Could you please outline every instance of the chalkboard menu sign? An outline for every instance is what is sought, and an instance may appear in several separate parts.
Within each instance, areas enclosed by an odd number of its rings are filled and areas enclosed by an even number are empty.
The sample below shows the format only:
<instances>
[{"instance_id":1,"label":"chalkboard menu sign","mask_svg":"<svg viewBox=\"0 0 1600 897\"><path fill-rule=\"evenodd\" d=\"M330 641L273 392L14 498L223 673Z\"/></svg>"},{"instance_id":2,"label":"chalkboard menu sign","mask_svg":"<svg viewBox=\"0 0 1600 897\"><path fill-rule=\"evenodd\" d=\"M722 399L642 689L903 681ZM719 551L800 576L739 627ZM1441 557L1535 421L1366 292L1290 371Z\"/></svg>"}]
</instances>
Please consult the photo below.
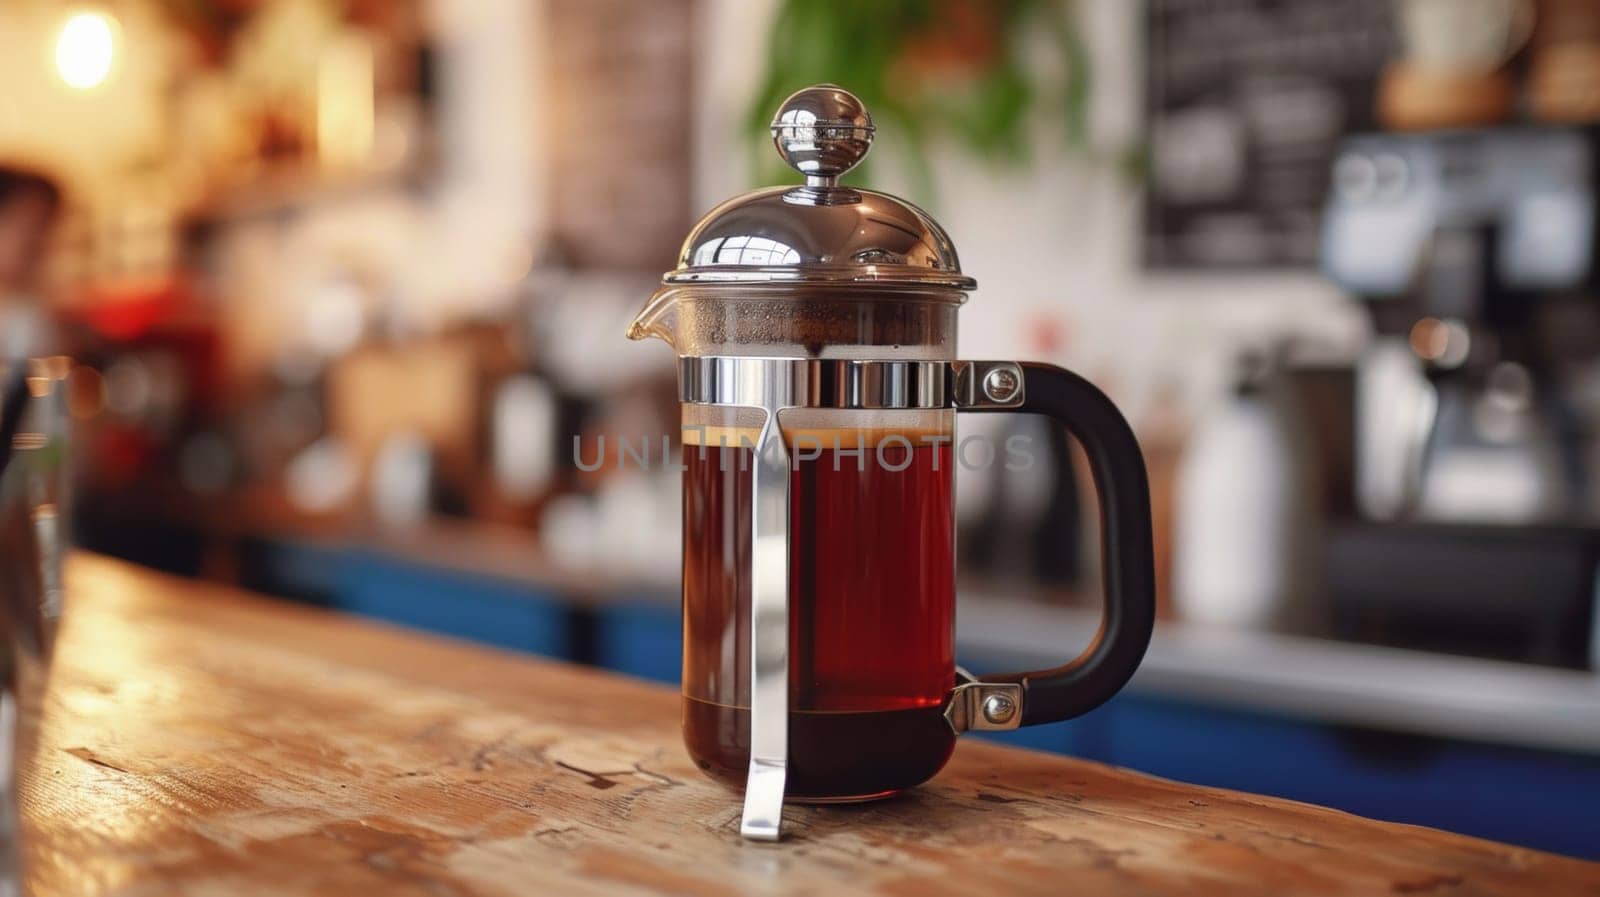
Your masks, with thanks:
<instances>
[{"instance_id":1,"label":"chalkboard menu sign","mask_svg":"<svg viewBox=\"0 0 1600 897\"><path fill-rule=\"evenodd\" d=\"M1313 266L1317 259L1319 222L1333 153L1342 134L1371 129L1378 77L1396 47L1394 0L1146 0L1146 114L1151 168L1145 206L1143 253L1147 267L1181 269L1283 268Z\"/></svg>"}]
</instances>

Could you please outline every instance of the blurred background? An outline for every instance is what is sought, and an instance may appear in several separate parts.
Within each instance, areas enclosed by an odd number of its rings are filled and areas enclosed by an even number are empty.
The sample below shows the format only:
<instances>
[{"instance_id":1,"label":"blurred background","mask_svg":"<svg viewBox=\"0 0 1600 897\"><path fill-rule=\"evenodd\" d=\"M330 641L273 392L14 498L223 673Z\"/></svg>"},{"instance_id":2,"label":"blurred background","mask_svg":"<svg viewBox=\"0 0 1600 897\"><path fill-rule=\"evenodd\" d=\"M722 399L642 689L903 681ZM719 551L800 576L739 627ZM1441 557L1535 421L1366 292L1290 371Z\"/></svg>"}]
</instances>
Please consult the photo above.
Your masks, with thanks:
<instances>
[{"instance_id":1,"label":"blurred background","mask_svg":"<svg viewBox=\"0 0 1600 897\"><path fill-rule=\"evenodd\" d=\"M962 357L1042 359L1076 369L1112 394L1141 436L1153 486L1162 620L1145 667L1122 697L1079 720L998 737L1195 782L1267 793L1579 855L1600 857L1600 623L1600 281L1595 260L1600 107L1600 0L517 0L7 0L0 12L0 335L6 357L70 355L66 403L74 420L76 543L168 571L666 682L678 680L679 473L615 458L589 471L598 443L676 433L672 354L621 337L696 218L731 194L793 178L772 152L765 126L783 95L833 80L860 94L877 119L876 152L850 179L923 204L947 229L980 287L962 314ZM960 477L960 659L977 670L1053 666L1094 634L1099 575L1093 490L1084 476L1041 484L1039 468ZM981 423L1071 457L1072 440L1037 420L991 417Z\"/></svg>"}]
</instances>

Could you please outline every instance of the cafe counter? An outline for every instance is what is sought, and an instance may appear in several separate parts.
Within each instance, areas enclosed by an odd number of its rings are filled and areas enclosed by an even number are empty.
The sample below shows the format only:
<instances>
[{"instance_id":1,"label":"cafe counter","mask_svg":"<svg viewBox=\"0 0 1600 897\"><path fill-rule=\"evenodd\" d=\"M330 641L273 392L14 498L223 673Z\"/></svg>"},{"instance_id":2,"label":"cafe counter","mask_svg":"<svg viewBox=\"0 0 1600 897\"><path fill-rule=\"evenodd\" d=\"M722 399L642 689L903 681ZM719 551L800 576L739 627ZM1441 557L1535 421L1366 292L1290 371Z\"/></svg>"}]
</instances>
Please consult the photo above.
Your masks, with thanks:
<instances>
[{"instance_id":1,"label":"cafe counter","mask_svg":"<svg viewBox=\"0 0 1600 897\"><path fill-rule=\"evenodd\" d=\"M1381 819L1432 826L1580 857L1600 860L1600 838L1592 833L1593 808L1600 803L1600 674L1255 631L1223 631L1164 620L1130 686L1108 705L1074 721L981 736L1193 782L1306 801ZM245 584L253 590L527 653L572 661L667 684L678 682L682 641L676 564L654 569L556 555L526 530L478 521L433 519L409 528L384 528L349 520L310 521L266 500L187 518L125 517L79 533L87 543L191 575ZM1089 643L1098 615L1058 594L1023 595L985 582L964 582L960 586L957 657L976 672L1049 667ZM91 538L109 532L123 541Z\"/></svg>"},{"instance_id":2,"label":"cafe counter","mask_svg":"<svg viewBox=\"0 0 1600 897\"><path fill-rule=\"evenodd\" d=\"M791 807L782 844L754 844L738 837L738 799L694 769L678 741L678 698L669 688L198 584L88 554L69 563L67 612L35 753L21 769L27 859L35 895L370 894L401 895L874 893L881 894L1262 894L1600 894L1600 865L1412 826L1383 823L1304 804L1170 782L1085 761L964 739L950 767L930 784L897 799L853 807Z\"/></svg>"}]
</instances>

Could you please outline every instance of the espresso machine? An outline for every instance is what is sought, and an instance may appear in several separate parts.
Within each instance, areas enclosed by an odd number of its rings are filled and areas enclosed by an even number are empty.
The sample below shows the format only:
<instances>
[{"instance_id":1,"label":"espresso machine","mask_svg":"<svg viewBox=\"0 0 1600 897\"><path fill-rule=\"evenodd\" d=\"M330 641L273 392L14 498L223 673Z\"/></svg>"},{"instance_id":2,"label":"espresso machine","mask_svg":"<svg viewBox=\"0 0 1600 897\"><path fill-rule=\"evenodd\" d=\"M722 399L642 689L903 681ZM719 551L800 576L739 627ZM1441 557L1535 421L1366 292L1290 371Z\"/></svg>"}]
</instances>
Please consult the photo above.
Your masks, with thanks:
<instances>
[{"instance_id":1,"label":"espresso machine","mask_svg":"<svg viewBox=\"0 0 1600 897\"><path fill-rule=\"evenodd\" d=\"M1325 579L1336 632L1343 637L1578 668L1594 667L1600 648L1595 612L1600 543L1600 288L1596 262L1597 133L1571 127L1351 136L1336 155L1324 223L1323 271L1369 310L1375 338L1355 364L1350 392L1350 502L1326 532Z\"/></svg>"}]
</instances>

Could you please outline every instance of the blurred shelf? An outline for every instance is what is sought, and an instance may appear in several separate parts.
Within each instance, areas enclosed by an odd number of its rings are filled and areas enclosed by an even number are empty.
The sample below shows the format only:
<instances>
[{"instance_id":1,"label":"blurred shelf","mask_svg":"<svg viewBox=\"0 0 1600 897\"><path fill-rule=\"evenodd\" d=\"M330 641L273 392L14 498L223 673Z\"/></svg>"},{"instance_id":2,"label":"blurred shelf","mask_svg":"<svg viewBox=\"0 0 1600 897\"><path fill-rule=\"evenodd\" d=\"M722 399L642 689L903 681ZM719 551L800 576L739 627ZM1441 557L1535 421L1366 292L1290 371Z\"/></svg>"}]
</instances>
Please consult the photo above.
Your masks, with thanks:
<instances>
[{"instance_id":1,"label":"blurred shelf","mask_svg":"<svg viewBox=\"0 0 1600 897\"><path fill-rule=\"evenodd\" d=\"M1360 726L1420 735L1600 755L1600 674L1258 631L1220 629L1175 621L1159 623L1149 653L1130 687L1139 692L1332 724ZM680 596L677 578L630 576L611 568L575 568L551 560L529 533L508 527L452 520L405 532L376 532L357 538L369 548L463 572L516 580L538 589L556 589L586 604L643 603L675 609ZM1098 626L1097 610L1000 597L990 585L964 581L959 602L958 657L1001 659L1029 670L1064 663L1090 642Z\"/></svg>"},{"instance_id":2,"label":"blurred shelf","mask_svg":"<svg viewBox=\"0 0 1600 897\"><path fill-rule=\"evenodd\" d=\"M382 194L415 190L426 182L429 173L424 166L412 166L389 170L359 171L336 175L324 175L309 167L297 165L269 169L253 179L230 187L187 212L185 218L195 224L218 225L295 213L317 207Z\"/></svg>"},{"instance_id":3,"label":"blurred shelf","mask_svg":"<svg viewBox=\"0 0 1600 897\"><path fill-rule=\"evenodd\" d=\"M1129 688L1135 694L1266 714L1314 723L1600 756L1600 674L1258 631L1222 630L1175 621L1159 623L1149 653ZM301 585L277 591L252 582L249 587L287 593L341 589L371 596L363 580L385 565L407 571L389 582L416 581L406 622L427 628L438 615L439 595L458 605L479 590L497 607L522 601L544 608L586 609L606 619L634 614L630 630L642 668L668 680L676 664L679 587L676 573L650 573L614 565L572 564L550 556L533 533L515 527L469 520L436 519L402 530L347 519L308 517L271 500L228 502L226 512L193 510L188 525L213 540L274 545L272 563L294 568L286 581ZM1067 661L1091 641L1099 624L1095 609L1062 605L1078 596L1040 593L1033 601L1001 597L994 584L966 581L960 587L957 658L979 670L1048 668ZM141 515L111 525L144 529L159 525ZM384 616L364 605L347 609Z\"/></svg>"},{"instance_id":4,"label":"blurred shelf","mask_svg":"<svg viewBox=\"0 0 1600 897\"><path fill-rule=\"evenodd\" d=\"M1149 652L1129 687L1135 692L1324 723L1600 756L1600 674L1255 631L1223 630L1178 622L1159 623ZM979 657L1031 669L1058 665L1091 641L1099 623L1094 611L997 598L982 591L966 591L961 597L958 641L962 657Z\"/></svg>"}]
</instances>

